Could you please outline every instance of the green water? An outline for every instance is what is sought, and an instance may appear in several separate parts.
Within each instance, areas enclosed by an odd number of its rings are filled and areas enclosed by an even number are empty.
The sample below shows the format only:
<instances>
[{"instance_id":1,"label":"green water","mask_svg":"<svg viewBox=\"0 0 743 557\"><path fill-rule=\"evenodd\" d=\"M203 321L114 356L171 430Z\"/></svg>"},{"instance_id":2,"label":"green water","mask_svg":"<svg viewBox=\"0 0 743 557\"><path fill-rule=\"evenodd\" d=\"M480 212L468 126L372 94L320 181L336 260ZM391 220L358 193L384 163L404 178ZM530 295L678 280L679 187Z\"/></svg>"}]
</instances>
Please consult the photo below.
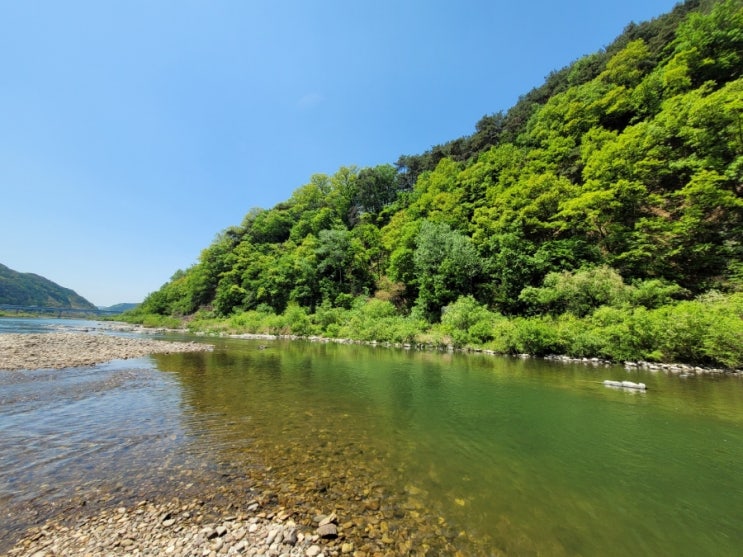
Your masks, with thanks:
<instances>
[{"instance_id":1,"label":"green water","mask_svg":"<svg viewBox=\"0 0 743 557\"><path fill-rule=\"evenodd\" d=\"M348 516L362 512L369 497L379 500L386 521L416 542L416 529L427 529L445 537L465 554L552 555L743 555L743 489L739 475L743 454L743 381L734 377L681 378L646 372L627 372L620 367L598 368L530 360L294 342L273 342L260 350L258 341L218 341L216 352L156 356L157 367L174 375L183 388L184 414L206 432L206 441L225 459L277 479L281 496L312 511L333 507ZM609 390L599 383L604 379L628 379L647 383L648 393Z\"/></svg>"}]
</instances>

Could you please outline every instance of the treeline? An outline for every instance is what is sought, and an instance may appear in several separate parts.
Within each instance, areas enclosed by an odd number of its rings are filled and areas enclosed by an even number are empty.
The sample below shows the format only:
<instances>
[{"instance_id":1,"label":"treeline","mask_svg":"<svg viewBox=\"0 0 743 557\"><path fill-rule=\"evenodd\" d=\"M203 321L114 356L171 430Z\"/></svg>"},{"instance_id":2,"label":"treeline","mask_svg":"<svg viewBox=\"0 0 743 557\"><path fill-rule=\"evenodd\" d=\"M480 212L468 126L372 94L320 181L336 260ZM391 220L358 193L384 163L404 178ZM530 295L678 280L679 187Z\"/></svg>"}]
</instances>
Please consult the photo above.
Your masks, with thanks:
<instances>
[{"instance_id":1,"label":"treeline","mask_svg":"<svg viewBox=\"0 0 743 557\"><path fill-rule=\"evenodd\" d=\"M340 335L381 340L414 339L490 346L502 352L565 353L626 359L665 359L743 366L742 252L743 182L743 3L739 0L686 2L654 21L630 26L611 46L554 73L506 113L483 117L473 135L375 168L343 167L331 176L315 175L286 201L269 210L251 209L241 224L221 232L192 268L179 272L141 305L133 317L197 315L200 319L222 318L223 326L282 329L300 334ZM686 333L672 328L687 322Z\"/></svg>"}]
</instances>

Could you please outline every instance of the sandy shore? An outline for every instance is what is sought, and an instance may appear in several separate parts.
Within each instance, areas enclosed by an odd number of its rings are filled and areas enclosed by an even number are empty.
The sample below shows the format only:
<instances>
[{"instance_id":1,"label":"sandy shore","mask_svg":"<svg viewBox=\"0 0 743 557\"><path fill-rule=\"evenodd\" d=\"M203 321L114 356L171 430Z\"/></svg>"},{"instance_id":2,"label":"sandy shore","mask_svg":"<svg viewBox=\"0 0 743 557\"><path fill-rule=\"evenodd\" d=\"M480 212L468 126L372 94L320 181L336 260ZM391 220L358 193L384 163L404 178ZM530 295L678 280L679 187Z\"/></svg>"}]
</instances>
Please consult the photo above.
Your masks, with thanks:
<instances>
[{"instance_id":1,"label":"sandy shore","mask_svg":"<svg viewBox=\"0 0 743 557\"><path fill-rule=\"evenodd\" d=\"M46 333L42 334L0 334L0 370L61 368L93 365L116 359L125 359L141 357L155 353L164 353L206 351L213 350L213 345L190 342L170 342L148 339L123 337L100 334L74 333Z\"/></svg>"}]
</instances>

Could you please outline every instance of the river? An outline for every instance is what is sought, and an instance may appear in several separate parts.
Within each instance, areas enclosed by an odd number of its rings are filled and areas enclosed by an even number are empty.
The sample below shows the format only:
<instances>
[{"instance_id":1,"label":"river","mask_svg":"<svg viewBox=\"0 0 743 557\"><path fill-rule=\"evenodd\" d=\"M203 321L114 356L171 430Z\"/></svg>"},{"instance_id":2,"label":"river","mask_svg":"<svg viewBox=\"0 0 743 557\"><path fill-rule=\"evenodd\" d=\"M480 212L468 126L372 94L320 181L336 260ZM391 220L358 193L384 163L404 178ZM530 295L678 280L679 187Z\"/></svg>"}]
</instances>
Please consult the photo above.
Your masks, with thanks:
<instances>
[{"instance_id":1,"label":"river","mask_svg":"<svg viewBox=\"0 0 743 557\"><path fill-rule=\"evenodd\" d=\"M245 482L245 488L272 492L277 501L308 514L336 510L341 520L353 520L358 532L377 530L380 536L405 537L410 543L459 550L466 555L740 555L743 544L743 494L738 475L743 456L743 382L736 376L681 377L646 371L459 353L410 351L368 346L210 338L215 352L162 355L83 368L0 373L0 528L5 540L76 500L117 503L163 493L217 488L220 483ZM0 333L64 327L95 328L95 322L52 320L0 320ZM609 389L600 384L605 379L627 379L648 384L647 393Z\"/></svg>"}]
</instances>

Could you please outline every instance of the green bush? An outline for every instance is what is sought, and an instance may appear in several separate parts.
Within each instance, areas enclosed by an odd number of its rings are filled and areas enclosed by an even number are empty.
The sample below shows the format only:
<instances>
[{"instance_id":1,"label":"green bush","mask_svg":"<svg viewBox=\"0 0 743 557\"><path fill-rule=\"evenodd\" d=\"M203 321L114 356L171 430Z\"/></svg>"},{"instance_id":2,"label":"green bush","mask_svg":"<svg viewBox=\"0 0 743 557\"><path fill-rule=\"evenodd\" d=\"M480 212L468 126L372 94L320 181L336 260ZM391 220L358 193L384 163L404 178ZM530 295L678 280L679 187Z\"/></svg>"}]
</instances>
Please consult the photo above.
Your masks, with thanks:
<instances>
[{"instance_id":1,"label":"green bush","mask_svg":"<svg viewBox=\"0 0 743 557\"><path fill-rule=\"evenodd\" d=\"M706 362L707 358L704 348L704 342L707 332L712 325L714 318L707 305L699 301L695 300L661 308L658 313L664 323L663 332L659 348L665 360L700 364Z\"/></svg>"},{"instance_id":2,"label":"green bush","mask_svg":"<svg viewBox=\"0 0 743 557\"><path fill-rule=\"evenodd\" d=\"M688 296L690 292L676 284L658 279L650 279L635 282L629 287L628 296L630 303L634 306L641 306L647 308L657 308L674 302L676 300Z\"/></svg>"},{"instance_id":3,"label":"green bush","mask_svg":"<svg viewBox=\"0 0 743 557\"><path fill-rule=\"evenodd\" d=\"M586 269L573 272L567 271L559 273L553 272L546 275L542 287L528 287L523 289L519 297L534 313L548 313L555 315L569 312L580 317L587 315L602 305L618 306L627 301L629 289L624 283L622 278L615 270L605 266Z\"/></svg>"},{"instance_id":4,"label":"green bush","mask_svg":"<svg viewBox=\"0 0 743 557\"><path fill-rule=\"evenodd\" d=\"M442 331L451 336L453 344L460 347L473 344L482 345L493 339L493 328L495 321L501 317L489 311L485 306L478 303L472 295L460 297L454 302L443 308L441 322Z\"/></svg>"},{"instance_id":5,"label":"green bush","mask_svg":"<svg viewBox=\"0 0 743 557\"><path fill-rule=\"evenodd\" d=\"M514 320L513 343L517 353L525 353L537 356L543 356L551 354L560 354L564 353L564 348L560 341L557 329L554 322L545 318L518 318Z\"/></svg>"},{"instance_id":6,"label":"green bush","mask_svg":"<svg viewBox=\"0 0 743 557\"><path fill-rule=\"evenodd\" d=\"M498 353L503 354L514 354L519 352L516 345L516 326L513 320L507 319L503 319L495 323L492 329L492 340L485 345L485 347Z\"/></svg>"},{"instance_id":7,"label":"green bush","mask_svg":"<svg viewBox=\"0 0 743 557\"><path fill-rule=\"evenodd\" d=\"M341 324L347 320L348 316L348 310L338 307L334 307L327 301L320 306L318 306L315 312L311 317L312 321L316 326L321 334L331 337L337 336Z\"/></svg>"},{"instance_id":8,"label":"green bush","mask_svg":"<svg viewBox=\"0 0 743 557\"><path fill-rule=\"evenodd\" d=\"M143 315L141 323L144 327L153 328L163 328L176 329L182 326L181 320L173 317L153 314Z\"/></svg>"},{"instance_id":9,"label":"green bush","mask_svg":"<svg viewBox=\"0 0 743 557\"><path fill-rule=\"evenodd\" d=\"M590 326L590 322L586 319L580 319L569 313L561 315L556 323L559 342L565 349L565 354L572 357L594 357L603 352L605 343L600 331Z\"/></svg>"},{"instance_id":10,"label":"green bush","mask_svg":"<svg viewBox=\"0 0 743 557\"><path fill-rule=\"evenodd\" d=\"M266 315L253 310L252 310L251 311L235 314L229 317L228 322L230 326L235 332L246 333L260 333L262 321Z\"/></svg>"},{"instance_id":11,"label":"green bush","mask_svg":"<svg viewBox=\"0 0 743 557\"><path fill-rule=\"evenodd\" d=\"M315 334L315 330L306 309L296 304L290 304L284 312L283 315L285 326L292 334L300 336L309 336Z\"/></svg>"}]
</instances>

